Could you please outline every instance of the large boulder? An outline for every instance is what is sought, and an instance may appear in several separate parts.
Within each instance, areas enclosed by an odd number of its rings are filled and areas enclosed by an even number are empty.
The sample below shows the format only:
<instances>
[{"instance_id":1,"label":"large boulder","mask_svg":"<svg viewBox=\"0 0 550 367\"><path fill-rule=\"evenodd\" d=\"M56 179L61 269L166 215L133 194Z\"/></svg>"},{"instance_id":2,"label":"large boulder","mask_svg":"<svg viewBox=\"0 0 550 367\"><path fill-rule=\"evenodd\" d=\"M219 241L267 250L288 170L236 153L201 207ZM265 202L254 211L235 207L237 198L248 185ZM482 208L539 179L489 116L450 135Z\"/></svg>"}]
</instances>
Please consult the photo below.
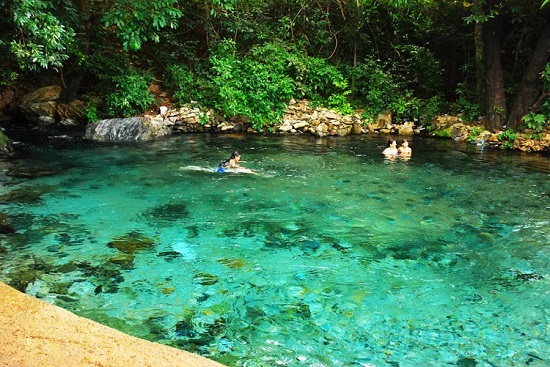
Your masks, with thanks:
<instances>
[{"instance_id":1,"label":"large boulder","mask_svg":"<svg viewBox=\"0 0 550 367\"><path fill-rule=\"evenodd\" d=\"M27 120L40 125L53 125L56 121L56 115L57 105L62 89L59 85L53 85L45 87L36 90L23 96L20 101L20 109Z\"/></svg>"},{"instance_id":2,"label":"large boulder","mask_svg":"<svg viewBox=\"0 0 550 367\"><path fill-rule=\"evenodd\" d=\"M57 102L53 101L47 101L43 102L39 102L24 104L20 105L20 109L23 114L28 121L35 123L42 126L46 126L55 124L56 118Z\"/></svg>"},{"instance_id":3,"label":"large boulder","mask_svg":"<svg viewBox=\"0 0 550 367\"><path fill-rule=\"evenodd\" d=\"M23 105L31 103L38 103L42 102L55 101L59 100L60 94L62 90L61 86L55 85L43 87L25 95L21 98L21 104Z\"/></svg>"},{"instance_id":4,"label":"large boulder","mask_svg":"<svg viewBox=\"0 0 550 367\"><path fill-rule=\"evenodd\" d=\"M98 141L142 141L151 140L171 134L171 130L165 120L148 117L133 117L129 118L119 118L102 120L88 125L86 129L85 138Z\"/></svg>"}]
</instances>

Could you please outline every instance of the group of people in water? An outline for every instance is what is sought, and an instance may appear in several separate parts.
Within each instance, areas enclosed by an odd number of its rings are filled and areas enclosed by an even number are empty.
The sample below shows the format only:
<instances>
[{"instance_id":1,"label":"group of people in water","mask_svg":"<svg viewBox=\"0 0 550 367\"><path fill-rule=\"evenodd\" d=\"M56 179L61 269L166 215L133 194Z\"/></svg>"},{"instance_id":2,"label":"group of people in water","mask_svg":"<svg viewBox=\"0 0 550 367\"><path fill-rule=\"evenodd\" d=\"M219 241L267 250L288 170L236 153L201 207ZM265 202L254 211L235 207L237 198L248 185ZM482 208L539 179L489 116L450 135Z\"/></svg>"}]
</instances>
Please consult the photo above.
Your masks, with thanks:
<instances>
[{"instance_id":1,"label":"group of people in water","mask_svg":"<svg viewBox=\"0 0 550 367\"><path fill-rule=\"evenodd\" d=\"M407 140L403 139L401 146L397 149L397 143L395 139L389 139L387 145L387 146L382 153L387 157L391 159L397 156L408 158L412 157L412 151ZM216 172L225 172L229 171L240 172L247 172L252 173L254 172L239 165L241 155L239 151L236 151L231 154L230 158L220 162Z\"/></svg>"},{"instance_id":2,"label":"group of people in water","mask_svg":"<svg viewBox=\"0 0 550 367\"><path fill-rule=\"evenodd\" d=\"M412 150L409 146L408 140L403 139L401 146L397 149L397 143L395 139L389 139L387 145L387 147L383 150L382 154L383 154L388 158L393 158L397 156L405 157L410 158L412 155Z\"/></svg>"}]
</instances>

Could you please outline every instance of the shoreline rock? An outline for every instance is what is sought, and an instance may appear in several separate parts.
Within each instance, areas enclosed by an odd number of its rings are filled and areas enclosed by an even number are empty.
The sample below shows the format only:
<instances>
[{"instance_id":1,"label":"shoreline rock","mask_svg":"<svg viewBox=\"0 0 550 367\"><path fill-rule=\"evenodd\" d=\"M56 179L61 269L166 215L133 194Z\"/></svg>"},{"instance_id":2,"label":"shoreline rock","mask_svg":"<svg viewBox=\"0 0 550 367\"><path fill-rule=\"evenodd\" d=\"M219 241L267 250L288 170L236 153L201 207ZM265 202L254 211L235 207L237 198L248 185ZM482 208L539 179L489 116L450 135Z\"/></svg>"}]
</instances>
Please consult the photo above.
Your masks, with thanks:
<instances>
[{"instance_id":1,"label":"shoreline rock","mask_svg":"<svg viewBox=\"0 0 550 367\"><path fill-rule=\"evenodd\" d=\"M211 110L202 110L194 103L175 108L160 106L157 115L146 115L136 117L107 119L85 125L85 138L100 141L146 141L173 134L202 132L223 133L248 133L312 135L317 137L377 134L395 135L401 137L420 135L451 139L489 147L502 147L527 152L550 152L550 130L541 132L486 132L480 123L466 124L457 116L443 115L434 117L430 123L423 126L417 121L394 122L391 112L382 112L372 119L367 119L357 112L351 115L343 115L332 109L321 107L312 107L308 100L290 100L280 123L264 129L255 129L253 125L246 117L238 116L226 118ZM60 87L55 85L38 89L22 97L19 109L27 120L42 128L50 128L83 126L82 119L85 102L75 101L69 104L59 104Z\"/></svg>"},{"instance_id":2,"label":"shoreline rock","mask_svg":"<svg viewBox=\"0 0 550 367\"><path fill-rule=\"evenodd\" d=\"M0 366L37 367L62 366L82 367L89 366L133 366L166 367L178 366L185 367L224 367L221 363L182 350L137 338L76 315L68 311L20 292L0 282L0 304L2 308L0 315Z\"/></svg>"}]
</instances>

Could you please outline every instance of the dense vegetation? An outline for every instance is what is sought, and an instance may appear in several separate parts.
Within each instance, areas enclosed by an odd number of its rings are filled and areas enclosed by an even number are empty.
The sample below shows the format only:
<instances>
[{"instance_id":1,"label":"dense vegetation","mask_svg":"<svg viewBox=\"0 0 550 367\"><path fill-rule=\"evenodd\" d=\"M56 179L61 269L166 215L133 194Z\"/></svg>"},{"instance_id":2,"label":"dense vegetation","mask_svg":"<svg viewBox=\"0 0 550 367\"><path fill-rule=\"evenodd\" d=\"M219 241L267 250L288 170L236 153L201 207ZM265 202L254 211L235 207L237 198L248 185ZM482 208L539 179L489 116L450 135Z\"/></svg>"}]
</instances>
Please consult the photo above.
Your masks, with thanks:
<instances>
[{"instance_id":1,"label":"dense vegetation","mask_svg":"<svg viewBox=\"0 0 550 367\"><path fill-rule=\"evenodd\" d=\"M259 128L278 120L290 99L306 98L345 113L360 109L367 117L389 109L397 120L414 119L427 123L433 115L443 113L461 114L467 122L483 116L485 125L490 130L529 128L542 130L550 117L550 67L547 62L550 52L550 5L547 0L191 0L0 0L0 20L4 30L0 36L0 89L13 88L28 80L59 84L63 86L62 102L81 99L87 102L86 114L91 121L100 117L138 114L168 98L180 105L194 100L201 108L212 108L228 116L245 116Z\"/></svg>"}]
</instances>

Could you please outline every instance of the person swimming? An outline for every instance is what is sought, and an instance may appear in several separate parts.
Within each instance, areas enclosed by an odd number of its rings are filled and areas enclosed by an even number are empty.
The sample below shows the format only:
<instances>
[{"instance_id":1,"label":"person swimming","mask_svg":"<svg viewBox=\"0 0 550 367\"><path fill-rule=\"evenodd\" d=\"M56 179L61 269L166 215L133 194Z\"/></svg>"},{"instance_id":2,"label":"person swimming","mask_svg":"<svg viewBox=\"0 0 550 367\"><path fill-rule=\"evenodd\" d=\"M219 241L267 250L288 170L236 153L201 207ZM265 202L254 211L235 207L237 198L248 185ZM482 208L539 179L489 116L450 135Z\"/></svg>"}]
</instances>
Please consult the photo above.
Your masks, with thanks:
<instances>
[{"instance_id":1,"label":"person swimming","mask_svg":"<svg viewBox=\"0 0 550 367\"><path fill-rule=\"evenodd\" d=\"M396 140L392 139L388 140L387 146L383 152L381 153L387 156L394 156L398 154L397 144Z\"/></svg>"},{"instance_id":2,"label":"person swimming","mask_svg":"<svg viewBox=\"0 0 550 367\"><path fill-rule=\"evenodd\" d=\"M231 154L230 158L221 162L220 163L217 169L217 172L225 172L229 171L244 172L252 172L252 170L247 169L241 166L240 165L239 163L241 156L239 151L236 151Z\"/></svg>"},{"instance_id":3,"label":"person swimming","mask_svg":"<svg viewBox=\"0 0 550 367\"><path fill-rule=\"evenodd\" d=\"M412 154L412 150L409 146L409 144L407 140L405 139L403 139L402 144L398 149L398 154L401 156L406 157L410 157Z\"/></svg>"}]
</instances>

